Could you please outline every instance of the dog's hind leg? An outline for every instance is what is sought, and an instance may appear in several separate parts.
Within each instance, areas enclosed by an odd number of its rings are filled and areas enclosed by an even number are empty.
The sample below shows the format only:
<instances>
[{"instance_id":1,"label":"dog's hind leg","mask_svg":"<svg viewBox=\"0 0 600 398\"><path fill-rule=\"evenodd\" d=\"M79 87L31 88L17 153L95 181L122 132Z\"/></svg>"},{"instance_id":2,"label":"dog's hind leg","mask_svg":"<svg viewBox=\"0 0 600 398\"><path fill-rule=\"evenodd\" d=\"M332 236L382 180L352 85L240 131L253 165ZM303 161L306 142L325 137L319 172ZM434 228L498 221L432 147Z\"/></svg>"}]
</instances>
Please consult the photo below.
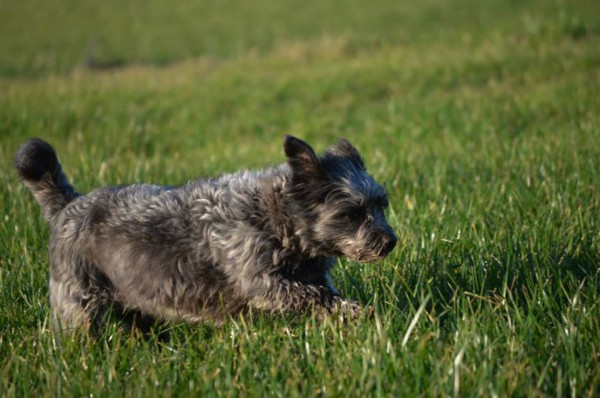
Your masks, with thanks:
<instances>
[{"instance_id":1,"label":"dog's hind leg","mask_svg":"<svg viewBox=\"0 0 600 398\"><path fill-rule=\"evenodd\" d=\"M55 260L52 267L49 288L52 313L52 325L59 334L68 335L78 332L89 332L96 333L100 331L108 310L112 302L111 286L109 281L91 264L79 261L73 263L59 262Z\"/></svg>"},{"instance_id":2,"label":"dog's hind leg","mask_svg":"<svg viewBox=\"0 0 600 398\"><path fill-rule=\"evenodd\" d=\"M60 335L69 335L79 330L88 330L91 325L92 318L85 308L80 292L80 288L74 283L66 281L58 281L51 277L49 285L50 300L52 311L51 319L53 328Z\"/></svg>"}]
</instances>

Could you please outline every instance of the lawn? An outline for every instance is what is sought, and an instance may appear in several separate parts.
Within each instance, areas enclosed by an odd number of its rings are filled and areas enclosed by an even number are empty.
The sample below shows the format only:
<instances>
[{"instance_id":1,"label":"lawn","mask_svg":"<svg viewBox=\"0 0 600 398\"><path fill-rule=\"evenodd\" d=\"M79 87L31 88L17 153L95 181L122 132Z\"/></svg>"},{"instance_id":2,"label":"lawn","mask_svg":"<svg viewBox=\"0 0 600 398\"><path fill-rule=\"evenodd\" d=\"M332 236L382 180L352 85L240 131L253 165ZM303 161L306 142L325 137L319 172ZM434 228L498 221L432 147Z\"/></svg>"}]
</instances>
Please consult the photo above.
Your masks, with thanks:
<instances>
[{"instance_id":1,"label":"lawn","mask_svg":"<svg viewBox=\"0 0 600 398\"><path fill-rule=\"evenodd\" d=\"M599 396L600 390L600 11L597 1L448 1L399 2L379 0L311 2L263 0L249 2L71 1L3 1L0 7L0 396L425 396ZM282 134L300 135L321 152L339 136L348 137L360 150L372 175L386 184L390 200L388 219L400 238L398 246L383 263L362 264L341 259L333 278L345 295L375 306L375 318L346 323L280 316L235 317L221 326L173 324L169 343L132 337L111 323L99 340L85 336L57 345L49 324L47 230L39 208L13 171L12 159L20 143L34 135L54 144L67 174L80 193L100 186L140 182L178 184L193 178L283 162Z\"/></svg>"}]
</instances>

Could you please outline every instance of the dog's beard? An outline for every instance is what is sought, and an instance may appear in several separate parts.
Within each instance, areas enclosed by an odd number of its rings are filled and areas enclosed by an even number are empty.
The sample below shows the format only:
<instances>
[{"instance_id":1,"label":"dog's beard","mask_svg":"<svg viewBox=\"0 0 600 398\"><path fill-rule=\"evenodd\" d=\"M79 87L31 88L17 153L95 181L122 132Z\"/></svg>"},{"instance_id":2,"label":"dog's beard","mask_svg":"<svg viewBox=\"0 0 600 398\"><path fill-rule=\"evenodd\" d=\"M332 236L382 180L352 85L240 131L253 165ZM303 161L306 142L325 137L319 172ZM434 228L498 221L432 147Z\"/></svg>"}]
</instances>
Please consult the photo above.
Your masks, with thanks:
<instances>
[{"instance_id":1,"label":"dog's beard","mask_svg":"<svg viewBox=\"0 0 600 398\"><path fill-rule=\"evenodd\" d=\"M363 262L376 261L385 258L395 246L397 239L391 228L383 218L378 222L366 220L360 221L341 220L334 217L328 217L326 222L316 222L314 228L317 236L319 240L330 254L338 256L342 255L356 261Z\"/></svg>"}]
</instances>

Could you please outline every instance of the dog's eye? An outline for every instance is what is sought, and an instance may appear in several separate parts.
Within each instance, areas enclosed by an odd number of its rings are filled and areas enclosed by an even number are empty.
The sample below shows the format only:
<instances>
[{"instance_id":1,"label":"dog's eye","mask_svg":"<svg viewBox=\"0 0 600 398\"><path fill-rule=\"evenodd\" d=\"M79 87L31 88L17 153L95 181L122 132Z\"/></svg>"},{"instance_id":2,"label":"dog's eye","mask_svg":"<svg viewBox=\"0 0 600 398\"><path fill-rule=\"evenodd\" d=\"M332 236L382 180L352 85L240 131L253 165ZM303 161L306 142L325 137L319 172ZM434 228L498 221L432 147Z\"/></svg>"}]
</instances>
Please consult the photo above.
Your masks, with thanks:
<instances>
[{"instance_id":1,"label":"dog's eye","mask_svg":"<svg viewBox=\"0 0 600 398\"><path fill-rule=\"evenodd\" d=\"M356 221L362 218L363 218L365 210L361 208L352 208L342 213L341 216L346 219L352 221Z\"/></svg>"}]
</instances>

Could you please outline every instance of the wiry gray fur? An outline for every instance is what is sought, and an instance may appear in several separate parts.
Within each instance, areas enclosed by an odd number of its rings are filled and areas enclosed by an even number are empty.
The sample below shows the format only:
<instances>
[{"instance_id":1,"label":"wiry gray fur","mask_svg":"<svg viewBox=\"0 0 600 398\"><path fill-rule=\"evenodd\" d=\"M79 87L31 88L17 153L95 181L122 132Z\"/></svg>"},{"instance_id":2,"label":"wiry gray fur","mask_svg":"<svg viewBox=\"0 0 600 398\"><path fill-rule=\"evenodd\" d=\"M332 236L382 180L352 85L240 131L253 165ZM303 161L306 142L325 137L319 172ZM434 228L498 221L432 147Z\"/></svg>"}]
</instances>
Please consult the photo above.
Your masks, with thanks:
<instances>
[{"instance_id":1,"label":"wiry gray fur","mask_svg":"<svg viewBox=\"0 0 600 398\"><path fill-rule=\"evenodd\" d=\"M20 148L15 161L17 171L43 209L51 229L50 248L50 295L54 325L62 330L99 325L110 307L129 320L134 315L137 326L143 329L155 321L187 320L221 322L225 316L248 310L304 312L313 308L322 313L338 311L352 313L358 310L358 305L343 300L331 282L329 273L336 257L342 255L360 261L382 260L393 248L397 239L383 216L387 201L384 190L366 171L358 151L344 138L319 157L307 143L287 135L283 143L288 163L258 171L244 171L215 178L194 180L182 186L170 187L144 184L96 189L85 196L77 194L67 180L51 146L40 139L31 139Z\"/></svg>"}]
</instances>

